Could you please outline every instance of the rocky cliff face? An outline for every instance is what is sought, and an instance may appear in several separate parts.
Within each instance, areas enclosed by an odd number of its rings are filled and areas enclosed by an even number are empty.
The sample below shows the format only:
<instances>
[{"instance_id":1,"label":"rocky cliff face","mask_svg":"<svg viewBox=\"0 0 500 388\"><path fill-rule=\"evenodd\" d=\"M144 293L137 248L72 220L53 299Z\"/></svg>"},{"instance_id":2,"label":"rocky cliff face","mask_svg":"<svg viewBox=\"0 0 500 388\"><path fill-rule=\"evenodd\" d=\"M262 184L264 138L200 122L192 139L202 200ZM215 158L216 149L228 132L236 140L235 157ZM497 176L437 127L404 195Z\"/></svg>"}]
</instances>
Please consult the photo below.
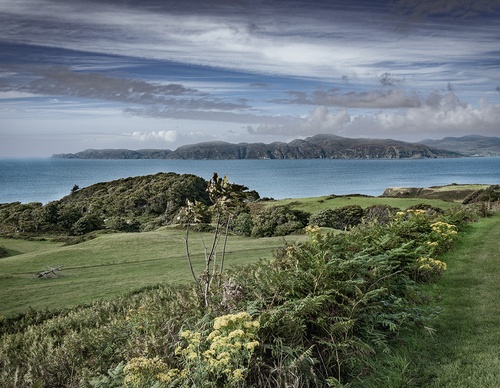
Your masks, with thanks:
<instances>
[{"instance_id":1,"label":"rocky cliff face","mask_svg":"<svg viewBox=\"0 0 500 388\"><path fill-rule=\"evenodd\" d=\"M417 143L409 143L388 139L355 139L345 138L333 135L318 135L304 139L297 139L288 143L282 142L276 142L268 144L262 143L244 143L234 144L223 142L210 142L181 146L174 151L166 150L140 150L136 151L122 150L88 150L74 154L61 154L52 156L58 158L107 159L172 159L205 160L263 159L316 159L320 158L337 159L385 159L458 157L462 155L451 151L441 150Z\"/></svg>"}]
</instances>

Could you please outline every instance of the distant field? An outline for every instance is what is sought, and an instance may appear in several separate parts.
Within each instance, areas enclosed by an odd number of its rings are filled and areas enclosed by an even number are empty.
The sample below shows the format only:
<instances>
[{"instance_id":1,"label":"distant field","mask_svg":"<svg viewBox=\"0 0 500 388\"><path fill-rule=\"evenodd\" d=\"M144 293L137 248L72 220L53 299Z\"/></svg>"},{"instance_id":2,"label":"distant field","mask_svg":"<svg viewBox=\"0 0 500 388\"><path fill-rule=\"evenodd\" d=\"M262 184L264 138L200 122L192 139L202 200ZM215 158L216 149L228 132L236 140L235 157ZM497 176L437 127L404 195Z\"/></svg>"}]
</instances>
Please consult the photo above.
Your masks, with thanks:
<instances>
[{"instance_id":1,"label":"distant field","mask_svg":"<svg viewBox=\"0 0 500 388\"><path fill-rule=\"evenodd\" d=\"M287 199L267 202L266 206L281 205L290 205L292 208L313 213L328 208L336 208L355 204L365 208L374 205L387 205L402 209L406 209L411 206L423 203L444 209L447 209L457 205L456 203L437 199L411 198L397 198L354 196L327 196L311 198Z\"/></svg>"},{"instance_id":2,"label":"distant field","mask_svg":"<svg viewBox=\"0 0 500 388\"><path fill-rule=\"evenodd\" d=\"M8 316L26 311L30 307L37 309L52 309L87 303L98 299L115 297L148 286L160 283L176 283L185 282L191 279L185 254L184 232L178 229L165 228L152 232L127 234L123 233L102 235L95 239L76 245L63 247L60 243L26 241L0 238L0 245L16 256L0 259L0 315ZM283 245L283 237L255 239L233 236L228 240L226 266L239 265L262 258L270 258L274 249ZM212 235L208 233L192 233L190 240L195 267L200 270L204 262L202 239L208 244ZM61 272L63 276L55 279L35 279L32 275L49 267L60 266L64 266ZM290 236L285 239L292 242L305 237L300 236Z\"/></svg>"}]
</instances>

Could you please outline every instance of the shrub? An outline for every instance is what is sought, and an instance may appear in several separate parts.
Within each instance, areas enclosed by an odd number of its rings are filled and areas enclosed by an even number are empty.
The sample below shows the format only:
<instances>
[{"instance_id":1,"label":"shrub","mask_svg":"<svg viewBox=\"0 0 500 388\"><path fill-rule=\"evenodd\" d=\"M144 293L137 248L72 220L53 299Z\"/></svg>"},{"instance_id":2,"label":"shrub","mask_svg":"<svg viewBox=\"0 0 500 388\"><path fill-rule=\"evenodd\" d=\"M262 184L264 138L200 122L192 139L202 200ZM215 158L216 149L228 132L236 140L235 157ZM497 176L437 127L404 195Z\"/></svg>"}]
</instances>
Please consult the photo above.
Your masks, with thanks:
<instances>
[{"instance_id":1,"label":"shrub","mask_svg":"<svg viewBox=\"0 0 500 388\"><path fill-rule=\"evenodd\" d=\"M312 214L309 219L309 225L313 225L321 227L333 227L334 222L335 218L335 210L330 208L322 210Z\"/></svg>"},{"instance_id":2,"label":"shrub","mask_svg":"<svg viewBox=\"0 0 500 388\"><path fill-rule=\"evenodd\" d=\"M306 226L309 218L310 214L302 211L292 209L287 205L283 206L271 206L260 211L253 219L252 237L267 237L292 233L293 232ZM281 234L276 234L277 226L288 224L277 230Z\"/></svg>"},{"instance_id":3,"label":"shrub","mask_svg":"<svg viewBox=\"0 0 500 388\"><path fill-rule=\"evenodd\" d=\"M386 205L373 205L364 209L363 222L368 223L373 223L386 224L390 222L393 218L393 217L400 209Z\"/></svg>"},{"instance_id":4,"label":"shrub","mask_svg":"<svg viewBox=\"0 0 500 388\"><path fill-rule=\"evenodd\" d=\"M103 219L99 215L93 214L86 214L80 218L73 224L71 228L71 232L75 235L83 235L91 232L97 230L104 228L104 223Z\"/></svg>"},{"instance_id":5,"label":"shrub","mask_svg":"<svg viewBox=\"0 0 500 388\"><path fill-rule=\"evenodd\" d=\"M361 223L364 213L362 208L358 205L348 205L348 206L332 209L326 209L318 212L312 215L309 220L309 225L314 225L322 227L328 227L343 230L348 229Z\"/></svg>"},{"instance_id":6,"label":"shrub","mask_svg":"<svg viewBox=\"0 0 500 388\"><path fill-rule=\"evenodd\" d=\"M252 220L252 216L248 213L242 212L232 221L231 228L232 232L239 235L247 236L251 236L252 232L252 229L254 225Z\"/></svg>"}]
</instances>

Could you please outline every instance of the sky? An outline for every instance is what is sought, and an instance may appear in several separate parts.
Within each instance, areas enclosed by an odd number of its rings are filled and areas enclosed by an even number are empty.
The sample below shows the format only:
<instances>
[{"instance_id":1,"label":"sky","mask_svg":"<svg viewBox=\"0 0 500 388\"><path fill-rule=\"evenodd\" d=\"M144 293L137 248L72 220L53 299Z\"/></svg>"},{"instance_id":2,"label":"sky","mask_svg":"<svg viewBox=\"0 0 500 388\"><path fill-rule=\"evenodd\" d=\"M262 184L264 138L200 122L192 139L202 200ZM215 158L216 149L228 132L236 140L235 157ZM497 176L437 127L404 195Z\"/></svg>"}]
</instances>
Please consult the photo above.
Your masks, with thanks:
<instances>
[{"instance_id":1,"label":"sky","mask_svg":"<svg viewBox=\"0 0 500 388\"><path fill-rule=\"evenodd\" d=\"M56 153L74 153L88 148L175 149L182 145L210 141L238 143L289 141L318 134L333 134L346 137L389 138L412 142L473 134L500 137L500 0L51 0L0 0L0 158L25 157L47 157Z\"/></svg>"}]
</instances>

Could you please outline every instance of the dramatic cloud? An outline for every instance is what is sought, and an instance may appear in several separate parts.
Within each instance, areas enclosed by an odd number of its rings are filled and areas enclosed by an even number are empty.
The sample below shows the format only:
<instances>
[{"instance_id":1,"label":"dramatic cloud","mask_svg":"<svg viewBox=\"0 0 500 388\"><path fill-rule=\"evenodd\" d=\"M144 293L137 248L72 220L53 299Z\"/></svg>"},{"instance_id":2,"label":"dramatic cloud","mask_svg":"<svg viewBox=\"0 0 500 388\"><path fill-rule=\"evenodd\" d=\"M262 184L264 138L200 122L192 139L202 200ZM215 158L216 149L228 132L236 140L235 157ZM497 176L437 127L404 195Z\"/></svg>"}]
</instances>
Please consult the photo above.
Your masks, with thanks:
<instances>
[{"instance_id":1,"label":"dramatic cloud","mask_svg":"<svg viewBox=\"0 0 500 388\"><path fill-rule=\"evenodd\" d=\"M75 147L127 147L141 141L146 146L165 143L171 148L202 139L233 141L278 141L325 132L348 136L392 137L403 140L473 133L499 135L500 72L498 43L500 39L500 0L293 0L232 1L224 0L89 0L71 1L49 0L0 0L0 139L11 139L9 143L0 141L0 156L31 156L31 150L39 148L39 155L76 151ZM38 134L36 145L28 146L34 132Z\"/></svg>"},{"instance_id":2,"label":"dramatic cloud","mask_svg":"<svg viewBox=\"0 0 500 388\"><path fill-rule=\"evenodd\" d=\"M51 96L72 96L76 97L145 105L164 105L181 109L206 109L229 110L241 109L247 106L240 101L236 102L226 102L208 97L206 93L174 83L166 84L152 83L140 80L110 77L101 73L88 73L76 72L66 68L42 68L38 67L29 72L23 72L22 78L28 77L36 79L16 85L5 82L0 83L0 90L4 91L11 90L38 95Z\"/></svg>"}]
</instances>

